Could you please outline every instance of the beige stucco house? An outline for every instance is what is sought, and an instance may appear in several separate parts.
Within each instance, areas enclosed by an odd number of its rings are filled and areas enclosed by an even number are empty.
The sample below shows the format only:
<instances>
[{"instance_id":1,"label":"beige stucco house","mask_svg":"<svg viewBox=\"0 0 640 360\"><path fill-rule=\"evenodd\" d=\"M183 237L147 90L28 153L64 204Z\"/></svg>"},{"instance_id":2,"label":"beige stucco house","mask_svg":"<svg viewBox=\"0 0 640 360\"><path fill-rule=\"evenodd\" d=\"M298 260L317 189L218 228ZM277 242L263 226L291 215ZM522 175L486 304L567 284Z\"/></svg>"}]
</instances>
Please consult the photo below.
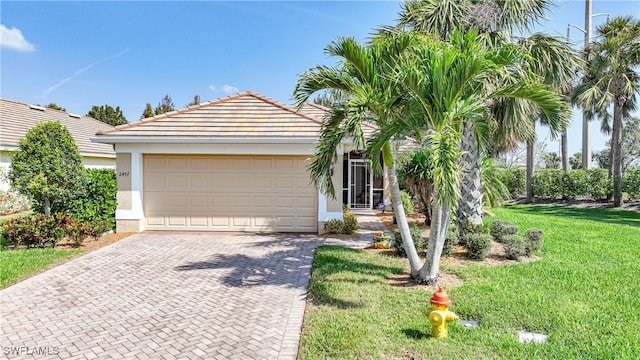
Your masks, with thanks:
<instances>
[{"instance_id":1,"label":"beige stucco house","mask_svg":"<svg viewBox=\"0 0 640 360\"><path fill-rule=\"evenodd\" d=\"M248 91L102 131L92 140L100 144L114 144L117 156L118 206L116 213L117 232L151 230L282 232L322 232L322 221L342 217L342 205L357 208L373 208L375 200L382 201L384 194L382 180L373 178L366 162L347 142L340 147L333 175L334 185L337 190L337 199L332 199L315 189L311 183L307 168L317 140L323 116L329 109L309 103L300 111L259 94Z\"/></svg>"},{"instance_id":2,"label":"beige stucco house","mask_svg":"<svg viewBox=\"0 0 640 360\"><path fill-rule=\"evenodd\" d=\"M92 142L91 139L97 132L112 129L114 127L89 117L78 115L43 107L4 99L0 99L0 170L4 172L10 167L12 155L18 150L19 140L32 128L37 124L43 122L58 121L68 129L78 147L84 165L88 168L115 168L116 160L116 154L112 145ZM4 177L0 175L0 190L7 190L9 186Z\"/></svg>"}]
</instances>

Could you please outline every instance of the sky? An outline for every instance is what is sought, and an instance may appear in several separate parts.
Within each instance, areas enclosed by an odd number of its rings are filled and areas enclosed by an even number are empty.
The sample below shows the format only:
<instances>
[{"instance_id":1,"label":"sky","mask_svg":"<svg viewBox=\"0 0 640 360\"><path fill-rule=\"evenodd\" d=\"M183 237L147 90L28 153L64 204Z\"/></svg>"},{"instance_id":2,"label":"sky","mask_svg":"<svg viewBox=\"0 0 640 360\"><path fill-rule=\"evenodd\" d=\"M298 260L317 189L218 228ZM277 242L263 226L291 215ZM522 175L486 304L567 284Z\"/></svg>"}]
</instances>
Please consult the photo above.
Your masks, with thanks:
<instances>
[{"instance_id":1,"label":"sky","mask_svg":"<svg viewBox=\"0 0 640 360\"><path fill-rule=\"evenodd\" d=\"M328 43L340 36L351 36L364 42L379 25L394 25L401 1L134 1L2 1L0 6L0 97L21 102L44 105L53 102L73 113L85 115L93 105L119 106L129 121L138 121L148 101L154 108L167 93L171 96L176 107L181 109L198 94L202 101L217 99L237 92L251 90L288 104L299 74L319 64L332 65L337 59L327 57L323 50ZM556 7L536 29L565 37L568 23L584 28L584 0L565 0L555 2ZM640 17L640 0L592 0L593 13L608 13L610 17L625 15ZM582 122L580 114L576 110L568 133L570 155L580 151ZM592 126L592 150L602 150L607 137L599 132L600 125L595 122ZM539 128L539 138L547 143L547 151L558 151L558 142L551 139L545 128ZM570 37L578 49L583 46L583 33L572 27ZM594 28L606 21L606 16L597 16L592 19Z\"/></svg>"}]
</instances>

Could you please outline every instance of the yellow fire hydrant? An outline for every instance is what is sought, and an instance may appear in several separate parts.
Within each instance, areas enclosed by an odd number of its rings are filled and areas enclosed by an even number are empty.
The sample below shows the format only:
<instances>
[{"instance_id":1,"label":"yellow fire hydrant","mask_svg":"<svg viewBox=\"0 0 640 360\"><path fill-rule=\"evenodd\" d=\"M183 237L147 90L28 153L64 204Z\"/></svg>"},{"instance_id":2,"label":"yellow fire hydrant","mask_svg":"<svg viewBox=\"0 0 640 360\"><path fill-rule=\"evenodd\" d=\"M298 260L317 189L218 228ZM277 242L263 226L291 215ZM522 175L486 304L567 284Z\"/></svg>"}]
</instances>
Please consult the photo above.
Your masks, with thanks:
<instances>
[{"instance_id":1,"label":"yellow fire hydrant","mask_svg":"<svg viewBox=\"0 0 640 360\"><path fill-rule=\"evenodd\" d=\"M443 288L439 288L434 294L430 301L432 308L428 309L423 312L426 317L427 315L432 326L432 333L435 338L446 338L448 333L447 328L447 323L451 321L456 321L460 319L455 313L448 311L448 307L451 305L451 301Z\"/></svg>"}]
</instances>

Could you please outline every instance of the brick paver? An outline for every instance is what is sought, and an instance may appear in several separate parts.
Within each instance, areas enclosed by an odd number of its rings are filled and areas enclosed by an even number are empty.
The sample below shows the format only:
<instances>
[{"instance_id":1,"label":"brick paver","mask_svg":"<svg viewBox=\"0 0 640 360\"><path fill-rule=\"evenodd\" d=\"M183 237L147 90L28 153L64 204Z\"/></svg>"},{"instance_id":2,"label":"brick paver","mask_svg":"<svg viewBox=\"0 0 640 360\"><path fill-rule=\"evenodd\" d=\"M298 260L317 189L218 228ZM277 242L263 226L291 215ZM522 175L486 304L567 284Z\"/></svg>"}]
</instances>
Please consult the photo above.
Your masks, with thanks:
<instances>
[{"instance_id":1,"label":"brick paver","mask_svg":"<svg viewBox=\"0 0 640 360\"><path fill-rule=\"evenodd\" d=\"M371 227L376 225L371 212L358 212L362 228L360 237L352 239L321 238L313 235L269 234L171 233L140 233L64 264L0 291L0 343L3 357L16 358L106 359L111 358L142 359L212 359L217 358L260 359L296 359L313 253L318 244L326 243L363 248L371 243Z\"/></svg>"}]
</instances>

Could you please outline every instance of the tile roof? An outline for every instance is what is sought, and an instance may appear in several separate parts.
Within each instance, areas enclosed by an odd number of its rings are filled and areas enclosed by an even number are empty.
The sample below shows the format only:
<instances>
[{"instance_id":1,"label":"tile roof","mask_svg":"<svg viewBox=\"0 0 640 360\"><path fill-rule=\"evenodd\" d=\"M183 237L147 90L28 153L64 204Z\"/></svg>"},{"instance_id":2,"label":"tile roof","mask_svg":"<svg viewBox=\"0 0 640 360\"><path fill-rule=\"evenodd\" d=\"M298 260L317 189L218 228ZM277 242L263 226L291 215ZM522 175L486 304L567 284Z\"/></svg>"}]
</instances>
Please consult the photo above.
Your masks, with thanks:
<instances>
[{"instance_id":1,"label":"tile roof","mask_svg":"<svg viewBox=\"0 0 640 360\"><path fill-rule=\"evenodd\" d=\"M245 92L214 100L127 124L99 132L97 140L101 142L117 141L128 138L137 138L172 139L176 141L183 139L235 139L239 138L268 139L285 139L289 138L313 140L317 138L321 120L302 112L298 112L294 108L253 92Z\"/></svg>"},{"instance_id":2,"label":"tile roof","mask_svg":"<svg viewBox=\"0 0 640 360\"><path fill-rule=\"evenodd\" d=\"M66 112L28 104L5 99L0 99L0 147L4 150L14 150L18 148L18 142L26 134L27 130L33 127L38 123L42 122L57 121L66 126L74 139L82 155L88 155L102 157L116 157L112 145L95 143L90 140L98 131L113 129L113 126L101 122L90 117L70 114Z\"/></svg>"},{"instance_id":3,"label":"tile roof","mask_svg":"<svg viewBox=\"0 0 640 360\"><path fill-rule=\"evenodd\" d=\"M306 101L302 106L299 111L306 114L314 117L320 120L323 120L325 116L330 116L331 109L327 107L311 102ZM363 133L366 138L370 137L377 128L375 124L368 123L364 123L363 129Z\"/></svg>"}]
</instances>

